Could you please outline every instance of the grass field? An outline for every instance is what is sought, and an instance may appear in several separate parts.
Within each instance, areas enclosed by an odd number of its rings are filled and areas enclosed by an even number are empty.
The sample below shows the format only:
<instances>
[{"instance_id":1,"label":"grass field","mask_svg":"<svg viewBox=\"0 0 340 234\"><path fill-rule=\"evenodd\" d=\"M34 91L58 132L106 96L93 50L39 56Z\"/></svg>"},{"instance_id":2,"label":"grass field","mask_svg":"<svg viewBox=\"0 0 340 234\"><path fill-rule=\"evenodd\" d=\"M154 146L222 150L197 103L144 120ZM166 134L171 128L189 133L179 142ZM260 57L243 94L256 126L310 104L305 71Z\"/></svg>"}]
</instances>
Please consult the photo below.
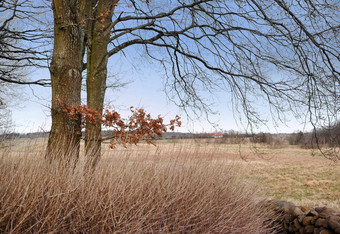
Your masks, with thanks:
<instances>
[{"instance_id":1,"label":"grass field","mask_svg":"<svg viewBox=\"0 0 340 234\"><path fill-rule=\"evenodd\" d=\"M103 147L103 156L95 172L86 177L80 167L73 173L52 165L46 166L43 159L47 139L20 139L12 142L2 149L0 160L0 231L19 233L25 230L51 232L101 232L114 231L127 233L144 232L190 232L200 233L208 231L225 232L232 230L237 233L257 232L264 233L267 228L260 226L266 215L266 211L255 205L256 201L266 198L287 200L306 207L327 206L340 211L340 165L325 159L317 151L313 157L310 150L284 146L274 148L262 145L234 145L220 144L210 141L177 140L173 141L158 141L156 147L144 144L112 150L105 143Z\"/></svg>"},{"instance_id":2,"label":"grass field","mask_svg":"<svg viewBox=\"0 0 340 234\"><path fill-rule=\"evenodd\" d=\"M173 144L171 141L159 142L157 147L149 146L133 147L129 149L118 149L129 152L132 155L139 155L141 149L149 154L168 156L171 157L175 155L187 155L214 161L219 164L227 164L232 162L239 166L245 179L254 184L260 189L263 196L275 199L291 201L299 205L309 207L328 206L340 211L340 163L335 163L323 157L317 150L313 152L309 149L302 149L297 146L285 146L273 148L266 145L259 145L215 144L212 140L211 142L186 140L180 140Z\"/></svg>"},{"instance_id":3,"label":"grass field","mask_svg":"<svg viewBox=\"0 0 340 234\"><path fill-rule=\"evenodd\" d=\"M335 163L326 159L317 151L312 152L310 149L302 149L297 146L284 146L274 148L259 144L255 145L251 144L240 145L236 144L217 144L213 139L209 141L203 140L178 140L158 141L156 147L144 144L127 148L119 147L115 150L111 150L107 145L103 144L103 149L104 153L103 160L109 160L115 155L128 157L132 160L144 160L145 158L160 157L164 158L183 157L198 158L213 161L219 164L223 164L232 162L237 164L241 168L246 180L251 182L261 189L264 196L276 199L288 200L300 205L309 207L322 206L329 206L340 211L340 163ZM38 152L43 153L45 149L46 139L35 140L27 140L21 139L16 143L12 143L12 151L17 152L24 152L34 155Z\"/></svg>"}]
</instances>

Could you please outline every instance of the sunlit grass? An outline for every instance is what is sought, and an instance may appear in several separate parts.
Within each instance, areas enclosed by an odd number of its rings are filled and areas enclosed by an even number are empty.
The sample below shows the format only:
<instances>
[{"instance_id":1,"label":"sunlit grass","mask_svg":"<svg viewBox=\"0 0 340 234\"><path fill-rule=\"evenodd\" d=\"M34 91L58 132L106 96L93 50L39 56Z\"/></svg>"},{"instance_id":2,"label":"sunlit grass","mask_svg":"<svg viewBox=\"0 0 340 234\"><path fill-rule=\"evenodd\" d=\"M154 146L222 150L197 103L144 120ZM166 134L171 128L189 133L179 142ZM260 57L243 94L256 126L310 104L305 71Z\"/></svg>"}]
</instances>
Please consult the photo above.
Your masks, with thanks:
<instances>
[{"instance_id":1,"label":"sunlit grass","mask_svg":"<svg viewBox=\"0 0 340 234\"><path fill-rule=\"evenodd\" d=\"M258 163L249 169L247 176L248 180L261 181L262 190L268 197L291 201L297 204L309 207L328 206L340 211L340 165L332 163L322 158L317 159L304 157L304 160L299 159L295 160L292 158L290 162L284 159L281 163L279 160Z\"/></svg>"}]
</instances>

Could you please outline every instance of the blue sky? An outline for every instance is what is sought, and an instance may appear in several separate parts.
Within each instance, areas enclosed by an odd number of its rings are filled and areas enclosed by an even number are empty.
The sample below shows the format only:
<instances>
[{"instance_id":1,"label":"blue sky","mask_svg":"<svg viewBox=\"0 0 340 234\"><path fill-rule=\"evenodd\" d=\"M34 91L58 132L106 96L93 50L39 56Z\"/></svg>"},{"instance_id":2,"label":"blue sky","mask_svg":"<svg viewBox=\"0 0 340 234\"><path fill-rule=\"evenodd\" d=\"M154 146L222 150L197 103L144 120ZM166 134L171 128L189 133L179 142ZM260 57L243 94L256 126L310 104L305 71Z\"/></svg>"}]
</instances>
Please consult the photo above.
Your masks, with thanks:
<instances>
[{"instance_id":1,"label":"blue sky","mask_svg":"<svg viewBox=\"0 0 340 234\"><path fill-rule=\"evenodd\" d=\"M125 87L118 90L108 89L106 95L106 103L118 110L126 117L129 113L128 108L132 106L145 108L146 111L151 113L155 118L159 113L168 120L179 114L182 118L183 126L175 131L190 132L208 132L234 129L232 130L245 131L245 126L238 120L239 116L232 111L232 106L230 102L230 97L225 91L217 92L209 96L207 95L203 97L212 102L212 108L217 114L209 114L209 119L213 124L209 123L204 116L199 118L192 115L190 120L183 111L169 100L164 91L164 79L160 65L148 61L138 62L138 56L127 59L123 56L119 55L110 59L108 69L110 74L114 74L120 78L123 82L129 81L130 83ZM11 107L14 126L16 132L23 133L39 131L49 131L51 122L49 110L51 89L36 86L32 87L25 86L19 88L18 100L13 103L19 104ZM275 128L269 122L268 126L262 126L255 131L276 132L292 132L304 129L309 130L308 126L301 124L288 114L288 118L287 127L283 124ZM49 77L49 73L47 69L40 69L31 74L32 77ZM269 110L263 109L262 112L269 114ZM86 94L82 94L84 104Z\"/></svg>"}]
</instances>

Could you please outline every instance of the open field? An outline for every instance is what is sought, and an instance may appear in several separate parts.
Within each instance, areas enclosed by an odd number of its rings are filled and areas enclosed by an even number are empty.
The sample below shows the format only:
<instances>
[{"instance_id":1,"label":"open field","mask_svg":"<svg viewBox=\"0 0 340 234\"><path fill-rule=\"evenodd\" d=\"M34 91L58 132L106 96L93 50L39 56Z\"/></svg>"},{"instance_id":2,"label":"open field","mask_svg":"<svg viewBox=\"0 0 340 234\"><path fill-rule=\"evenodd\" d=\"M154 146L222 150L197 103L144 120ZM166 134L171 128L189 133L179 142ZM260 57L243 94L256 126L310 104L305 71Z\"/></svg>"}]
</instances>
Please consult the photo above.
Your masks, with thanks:
<instances>
[{"instance_id":1,"label":"open field","mask_svg":"<svg viewBox=\"0 0 340 234\"><path fill-rule=\"evenodd\" d=\"M340 211L340 163L335 163L326 159L317 151L312 152L311 150L290 146L285 146L278 148L271 148L265 145L229 145L205 143L201 144L197 144L202 151L215 151L213 158L221 163L233 160L243 165L244 172L246 180L253 182L260 188L264 196L277 199L291 201L299 205L310 207L324 206L328 206Z\"/></svg>"},{"instance_id":2,"label":"open field","mask_svg":"<svg viewBox=\"0 0 340 234\"><path fill-rule=\"evenodd\" d=\"M112 151L104 143L103 150L103 157L94 173L87 177L81 169L82 159L78 168L72 173L57 166L47 166L42 159L47 139L38 139L32 140L20 139L12 142L10 147L2 149L0 160L0 231L11 230L18 233L26 229L52 232L102 231L140 232L151 231L169 232L192 231L199 233L208 230L219 232L227 232L231 230L241 233L251 231L263 233L267 231L261 225L266 215L266 211L255 205L256 201L269 197L293 202L298 205L309 207L327 206L340 211L340 164L333 163L317 153L312 158L310 150L288 147L271 148L263 145L234 145L218 144L213 141L196 141L190 140L158 141L156 146L142 144L126 148L120 147Z\"/></svg>"},{"instance_id":3,"label":"open field","mask_svg":"<svg viewBox=\"0 0 340 234\"><path fill-rule=\"evenodd\" d=\"M132 146L126 149L122 147L112 150L104 144L103 149L104 153L103 160L109 160L115 157L123 155L131 160L141 161L152 158L175 158L179 157L198 158L214 162L218 164L230 164L231 161L240 168L245 179L260 188L262 195L266 197L291 201L297 204L309 207L324 206L328 206L340 211L340 163L335 163L324 158L319 152L292 146L285 146L273 148L259 144L255 145L251 144L242 145L234 144L220 144L214 143L214 139L207 140L170 140L158 141L156 147L151 145L141 144L137 146ZM46 140L42 139L38 140L22 140L12 146L12 151L17 152L23 152L34 155L38 152L43 153L45 148Z\"/></svg>"},{"instance_id":4,"label":"open field","mask_svg":"<svg viewBox=\"0 0 340 234\"><path fill-rule=\"evenodd\" d=\"M141 154L141 150L150 154L166 156L170 157L188 155L192 157L202 158L216 162L218 164L227 164L231 162L240 167L241 173L246 180L256 185L261 191L259 195L276 199L291 201L299 205L309 207L328 206L340 211L340 163L335 163L324 158L319 152L292 146L287 146L276 148L271 148L265 145L231 145L208 143L204 141L180 140L175 143L167 142L158 142L157 147L147 146L134 147L129 149L118 149L129 152L132 155L136 155Z\"/></svg>"},{"instance_id":5,"label":"open field","mask_svg":"<svg viewBox=\"0 0 340 234\"><path fill-rule=\"evenodd\" d=\"M311 207L320 206L328 206L340 211L340 165L324 158L318 151L314 151L314 157L311 150L292 146L285 146L273 148L263 145L257 145L249 144L245 145L231 144L216 144L213 139L210 140L179 140L157 141L157 148L151 145L141 144L137 146L132 146L126 149L119 146L116 150L111 150L104 144L104 155L103 160L109 160L116 155L123 155L134 160L143 160L150 157L165 158L183 157L198 158L213 161L219 164L223 164L232 162L238 164L243 171L246 180L256 184L261 190L265 196L277 199L288 200L300 205ZM12 150L18 152L26 152L34 155L37 151L43 154L46 141L42 139L38 140L18 140L21 142L12 145Z\"/></svg>"}]
</instances>

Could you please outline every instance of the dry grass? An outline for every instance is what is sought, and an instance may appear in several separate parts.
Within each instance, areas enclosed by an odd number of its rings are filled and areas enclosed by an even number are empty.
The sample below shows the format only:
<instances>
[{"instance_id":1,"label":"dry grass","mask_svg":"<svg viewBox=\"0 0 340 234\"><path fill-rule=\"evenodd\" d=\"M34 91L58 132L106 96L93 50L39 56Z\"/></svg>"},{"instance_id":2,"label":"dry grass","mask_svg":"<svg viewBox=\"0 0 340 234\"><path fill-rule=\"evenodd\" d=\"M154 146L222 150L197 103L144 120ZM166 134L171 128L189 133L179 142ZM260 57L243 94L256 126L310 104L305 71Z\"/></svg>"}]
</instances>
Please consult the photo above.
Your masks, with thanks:
<instances>
[{"instance_id":1,"label":"dry grass","mask_svg":"<svg viewBox=\"0 0 340 234\"><path fill-rule=\"evenodd\" d=\"M309 150L291 149L287 149L288 151L283 154L278 153L276 157L270 160L256 161L248 172L248 179L258 181L262 181L262 188L267 196L273 198L291 201L299 205L310 207L327 206L340 211L340 163L334 163L320 156L304 155L304 152Z\"/></svg>"},{"instance_id":2,"label":"dry grass","mask_svg":"<svg viewBox=\"0 0 340 234\"><path fill-rule=\"evenodd\" d=\"M218 163L225 163L231 160L236 161L243 165L246 169L243 174L246 180L257 183L263 194L267 197L294 202L295 204L309 207L327 206L340 211L340 162L335 163L323 157L317 150L313 152L308 149L302 149L298 147L286 146L276 148L272 148L265 145L237 145L215 144L211 142L206 143L205 141L191 142L180 141L176 144L178 148L181 144L192 145L192 147L198 147L199 155L204 155L204 152L215 152L213 156ZM241 157L244 159L242 162Z\"/></svg>"},{"instance_id":3,"label":"dry grass","mask_svg":"<svg viewBox=\"0 0 340 234\"><path fill-rule=\"evenodd\" d=\"M2 152L0 158L0 232L23 233L60 233L77 233L81 232L92 233L108 232L125 233L260 233L270 232L263 225L267 212L255 203L256 198L255 189L241 179L244 175L240 171L240 164L230 163L222 163L215 157L220 154L208 148L205 150L197 146L160 145L157 149L150 146L131 147L127 150L120 148L114 151L107 151L95 171L87 174L82 168L82 161L74 171L56 164L47 164L42 157L44 146L40 142L30 143L19 141L8 151Z\"/></svg>"}]
</instances>

